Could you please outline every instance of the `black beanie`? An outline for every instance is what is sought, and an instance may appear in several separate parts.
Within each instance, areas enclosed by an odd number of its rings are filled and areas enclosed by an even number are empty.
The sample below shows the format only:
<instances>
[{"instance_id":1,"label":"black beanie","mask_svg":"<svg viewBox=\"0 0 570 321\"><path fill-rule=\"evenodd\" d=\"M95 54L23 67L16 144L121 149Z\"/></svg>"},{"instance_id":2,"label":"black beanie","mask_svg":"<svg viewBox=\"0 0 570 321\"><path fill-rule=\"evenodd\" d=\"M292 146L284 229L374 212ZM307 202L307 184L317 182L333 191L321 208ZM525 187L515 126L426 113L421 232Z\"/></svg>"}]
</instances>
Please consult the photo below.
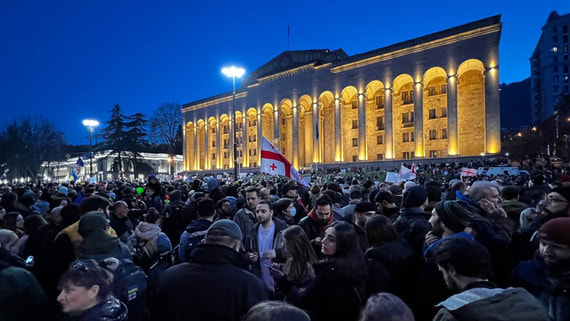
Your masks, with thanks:
<instances>
[{"instance_id":1,"label":"black beanie","mask_svg":"<svg viewBox=\"0 0 570 321\"><path fill-rule=\"evenodd\" d=\"M453 231L457 233L463 231L470 224L473 219L474 215L470 210L470 206L464 201L460 201L446 200L437 203L434 208L439 218L444 225Z\"/></svg>"},{"instance_id":2,"label":"black beanie","mask_svg":"<svg viewBox=\"0 0 570 321\"><path fill-rule=\"evenodd\" d=\"M559 194L567 200L565 201L569 201L570 203L570 186L563 186L561 187L553 188L551 192L555 192Z\"/></svg>"},{"instance_id":3,"label":"black beanie","mask_svg":"<svg viewBox=\"0 0 570 321\"><path fill-rule=\"evenodd\" d=\"M428 197L427 192L424 187L418 185L409 188L405 192L403 196L403 200L402 205L405 208L419 207L424 204Z\"/></svg>"}]
</instances>

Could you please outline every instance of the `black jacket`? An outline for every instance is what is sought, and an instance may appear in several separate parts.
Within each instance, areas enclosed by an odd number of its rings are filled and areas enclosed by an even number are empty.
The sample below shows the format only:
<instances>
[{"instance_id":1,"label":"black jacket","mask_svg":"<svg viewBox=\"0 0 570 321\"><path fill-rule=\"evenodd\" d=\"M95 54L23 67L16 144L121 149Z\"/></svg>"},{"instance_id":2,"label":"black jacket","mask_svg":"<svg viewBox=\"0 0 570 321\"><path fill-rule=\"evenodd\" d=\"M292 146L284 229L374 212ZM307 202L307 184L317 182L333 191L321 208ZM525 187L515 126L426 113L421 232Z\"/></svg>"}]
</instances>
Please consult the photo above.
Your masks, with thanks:
<instances>
[{"instance_id":1,"label":"black jacket","mask_svg":"<svg viewBox=\"0 0 570 321\"><path fill-rule=\"evenodd\" d=\"M423 251L425 236L431 229L431 225L426 217L426 213L421 208L415 207L413 208L403 209L401 214L393 224L393 225L396 230L403 238L407 240L415 254L422 258L423 254Z\"/></svg>"},{"instance_id":2,"label":"black jacket","mask_svg":"<svg viewBox=\"0 0 570 321\"><path fill-rule=\"evenodd\" d=\"M151 319L156 321L181 320L232 320L239 321L246 312L254 305L269 298L269 292L262 280L242 268L247 264L235 250L221 245L205 244L199 244L191 255L190 261L172 267L163 273L153 294L150 301Z\"/></svg>"}]
</instances>

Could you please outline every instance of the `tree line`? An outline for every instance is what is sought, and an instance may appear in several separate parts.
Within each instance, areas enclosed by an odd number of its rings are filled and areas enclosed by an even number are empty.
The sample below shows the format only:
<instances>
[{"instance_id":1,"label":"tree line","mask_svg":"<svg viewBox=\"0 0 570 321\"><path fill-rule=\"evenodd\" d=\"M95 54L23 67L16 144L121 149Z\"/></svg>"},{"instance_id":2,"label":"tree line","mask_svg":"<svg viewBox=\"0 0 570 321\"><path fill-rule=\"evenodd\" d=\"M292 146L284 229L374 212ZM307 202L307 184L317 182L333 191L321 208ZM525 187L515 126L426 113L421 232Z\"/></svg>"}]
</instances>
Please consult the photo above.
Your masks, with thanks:
<instances>
[{"instance_id":1,"label":"tree line","mask_svg":"<svg viewBox=\"0 0 570 321\"><path fill-rule=\"evenodd\" d=\"M127 115L122 112L120 105L115 105L109 112L109 120L105 121L102 130L102 134L96 136L102 138L93 148L93 152L110 151L109 157L114 158L110 169L118 179L123 171L133 171L136 175L149 173L153 170L149 165L141 161L141 152L163 152L173 155L182 153L182 120L181 105L177 103L163 103L152 112L149 118L144 114L138 113ZM75 146L67 144L63 132L56 128L52 122L41 116L29 116L23 119L14 121L0 131L0 176L4 179L12 180L22 177L38 181L42 162L56 162L77 156L87 159L94 156L86 150L90 147L82 146Z\"/></svg>"}]
</instances>

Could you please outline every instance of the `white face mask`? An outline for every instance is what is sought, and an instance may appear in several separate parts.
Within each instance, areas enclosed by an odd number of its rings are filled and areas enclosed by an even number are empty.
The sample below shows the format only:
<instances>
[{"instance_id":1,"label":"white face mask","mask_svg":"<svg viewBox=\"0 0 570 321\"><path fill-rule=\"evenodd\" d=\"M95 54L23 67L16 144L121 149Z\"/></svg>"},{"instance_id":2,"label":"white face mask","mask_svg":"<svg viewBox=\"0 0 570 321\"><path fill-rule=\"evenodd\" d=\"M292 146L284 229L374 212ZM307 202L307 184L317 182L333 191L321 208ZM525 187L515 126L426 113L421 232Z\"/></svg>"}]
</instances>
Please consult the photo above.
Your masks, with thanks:
<instances>
[{"instance_id":1,"label":"white face mask","mask_svg":"<svg viewBox=\"0 0 570 321\"><path fill-rule=\"evenodd\" d=\"M290 210L290 216L294 217L296 214L296 208L294 207L293 206Z\"/></svg>"}]
</instances>

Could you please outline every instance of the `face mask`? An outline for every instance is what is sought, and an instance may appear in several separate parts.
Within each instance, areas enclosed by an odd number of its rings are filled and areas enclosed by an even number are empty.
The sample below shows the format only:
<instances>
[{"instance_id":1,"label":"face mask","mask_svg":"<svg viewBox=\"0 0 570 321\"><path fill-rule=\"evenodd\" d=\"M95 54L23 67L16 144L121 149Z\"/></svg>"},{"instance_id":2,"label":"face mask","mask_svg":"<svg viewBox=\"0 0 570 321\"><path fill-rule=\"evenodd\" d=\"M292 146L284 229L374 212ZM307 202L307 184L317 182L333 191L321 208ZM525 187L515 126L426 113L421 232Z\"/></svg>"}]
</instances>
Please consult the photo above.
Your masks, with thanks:
<instances>
[{"instance_id":1,"label":"face mask","mask_svg":"<svg viewBox=\"0 0 570 321\"><path fill-rule=\"evenodd\" d=\"M290 210L290 216L293 216L293 218L296 214L296 208L294 207L293 206Z\"/></svg>"}]
</instances>

